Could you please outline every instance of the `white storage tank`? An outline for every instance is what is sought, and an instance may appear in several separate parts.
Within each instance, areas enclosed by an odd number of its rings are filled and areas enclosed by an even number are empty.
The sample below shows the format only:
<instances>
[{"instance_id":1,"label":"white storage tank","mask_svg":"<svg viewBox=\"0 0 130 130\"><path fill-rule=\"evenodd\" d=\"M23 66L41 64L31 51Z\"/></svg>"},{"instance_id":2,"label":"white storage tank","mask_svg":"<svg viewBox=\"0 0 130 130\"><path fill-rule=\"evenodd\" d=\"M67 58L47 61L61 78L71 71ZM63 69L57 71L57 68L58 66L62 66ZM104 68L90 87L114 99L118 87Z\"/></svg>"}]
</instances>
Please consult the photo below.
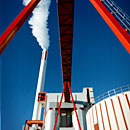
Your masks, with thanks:
<instances>
[{"instance_id":1,"label":"white storage tank","mask_svg":"<svg viewBox=\"0 0 130 130\"><path fill-rule=\"evenodd\" d=\"M87 125L87 130L130 130L130 87L129 85L122 88L115 89L111 91L109 91L103 95L99 97L97 98L102 100L91 107L88 111L86 115ZM101 99L104 98L107 97L106 99Z\"/></svg>"}]
</instances>

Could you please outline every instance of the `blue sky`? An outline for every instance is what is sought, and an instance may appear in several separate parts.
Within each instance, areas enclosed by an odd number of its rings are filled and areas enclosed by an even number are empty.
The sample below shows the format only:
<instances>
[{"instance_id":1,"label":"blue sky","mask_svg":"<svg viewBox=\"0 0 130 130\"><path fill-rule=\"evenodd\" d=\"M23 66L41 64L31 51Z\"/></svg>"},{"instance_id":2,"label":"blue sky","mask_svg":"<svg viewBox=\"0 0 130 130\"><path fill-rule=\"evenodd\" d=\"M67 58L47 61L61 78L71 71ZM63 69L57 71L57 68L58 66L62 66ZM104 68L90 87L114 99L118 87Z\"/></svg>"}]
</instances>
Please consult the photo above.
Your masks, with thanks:
<instances>
[{"instance_id":1,"label":"blue sky","mask_svg":"<svg viewBox=\"0 0 130 130\"><path fill-rule=\"evenodd\" d=\"M73 52L72 67L72 85L71 87L73 92L81 92L83 88L89 86L94 88L95 97L111 89L124 85L130 84L130 56L117 38L89 1L90 0L75 0L74 28ZM27 20L2 54L0 58L1 62L1 100L2 130L20 130L25 122L25 120L30 120L32 115L36 88L41 56L42 50L31 33ZM58 21L56 0L52 0L49 17L48 24L50 39L50 46L48 52L48 59L46 75L45 90L47 92L62 92L62 73L61 68L60 45L59 40ZM5 0L1 1L0 8L0 35L8 26L24 7L22 4L22 0ZM130 16L129 0L115 0L116 3Z\"/></svg>"}]
</instances>

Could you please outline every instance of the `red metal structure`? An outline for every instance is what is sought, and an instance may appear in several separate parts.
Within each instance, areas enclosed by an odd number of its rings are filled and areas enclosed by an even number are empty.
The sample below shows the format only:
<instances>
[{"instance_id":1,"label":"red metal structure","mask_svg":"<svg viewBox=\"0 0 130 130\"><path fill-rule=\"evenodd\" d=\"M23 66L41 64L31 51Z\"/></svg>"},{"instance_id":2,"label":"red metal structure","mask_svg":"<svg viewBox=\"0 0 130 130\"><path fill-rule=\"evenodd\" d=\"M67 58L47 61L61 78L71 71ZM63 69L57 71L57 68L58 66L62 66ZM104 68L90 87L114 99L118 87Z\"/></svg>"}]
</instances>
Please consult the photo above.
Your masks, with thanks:
<instances>
[{"instance_id":1,"label":"red metal structure","mask_svg":"<svg viewBox=\"0 0 130 130\"><path fill-rule=\"evenodd\" d=\"M57 0L58 13L59 19L59 26L60 38L61 56L62 66L63 80L63 84L64 86L57 114L55 123L54 128L53 130L55 130L57 121L58 120L58 116L60 112L61 102L62 104L63 95L65 95L65 102L70 102L70 97L71 95L73 105L78 123L79 129L81 130L81 128L76 110L76 107L73 98L71 90L71 84L72 56L73 35L73 31L74 13L74 0ZM113 31L124 46L130 55L130 36L127 32L127 30L123 28L120 24L114 17L110 11L104 6L101 0L90 0L91 2ZM31 0L30 2L16 18L12 23L1 36L0 39L0 55L6 47L10 41L26 20L33 10L37 5L40 1L41 0ZM26 121L25 127L24 130L26 127L26 125L31 126L34 124L37 124L44 129L45 114L45 110L44 112L44 120L37 120L29 121L31 120ZM46 93L39 93L38 102L45 101L45 107L46 105Z\"/></svg>"},{"instance_id":2,"label":"red metal structure","mask_svg":"<svg viewBox=\"0 0 130 130\"><path fill-rule=\"evenodd\" d=\"M24 130L26 130L26 126L28 126L28 130L29 130L30 126L31 128L33 124L36 124L40 127L44 126L43 125L43 120L26 120L24 128Z\"/></svg>"},{"instance_id":3,"label":"red metal structure","mask_svg":"<svg viewBox=\"0 0 130 130\"><path fill-rule=\"evenodd\" d=\"M72 51L73 35L73 27L74 11L74 0L57 0L58 9L59 23L60 40L61 51L62 65L63 81L64 82L66 81L70 83L71 85L71 73L72 57ZM65 89L65 101L68 102L70 101L70 96L69 89L67 86Z\"/></svg>"},{"instance_id":4,"label":"red metal structure","mask_svg":"<svg viewBox=\"0 0 130 130\"><path fill-rule=\"evenodd\" d=\"M102 1L103 0L90 0L90 1L100 14L103 18L105 21L109 26L115 34L117 37L121 42L125 48L128 52L130 55L130 35L126 32L128 31L121 26L121 25L116 19L113 15L113 13L108 10L104 5Z\"/></svg>"},{"instance_id":5,"label":"red metal structure","mask_svg":"<svg viewBox=\"0 0 130 130\"><path fill-rule=\"evenodd\" d=\"M1 36L0 39L0 55L6 47L14 36L15 36L16 33L20 28L26 20L33 10L37 5L40 1L41 0L31 0L29 3L21 12L10 25Z\"/></svg>"},{"instance_id":6,"label":"red metal structure","mask_svg":"<svg viewBox=\"0 0 130 130\"><path fill-rule=\"evenodd\" d=\"M76 109L76 108L73 97L71 90L70 82L64 82L64 86L62 94L60 101L60 104L59 105L57 114L54 126L53 130L57 129L56 128L57 123L58 119L58 116L60 112L61 102L62 104L63 95L65 91L65 88L68 87L72 100L73 105L76 116L79 128L79 130L81 130L81 128L78 116Z\"/></svg>"}]
</instances>

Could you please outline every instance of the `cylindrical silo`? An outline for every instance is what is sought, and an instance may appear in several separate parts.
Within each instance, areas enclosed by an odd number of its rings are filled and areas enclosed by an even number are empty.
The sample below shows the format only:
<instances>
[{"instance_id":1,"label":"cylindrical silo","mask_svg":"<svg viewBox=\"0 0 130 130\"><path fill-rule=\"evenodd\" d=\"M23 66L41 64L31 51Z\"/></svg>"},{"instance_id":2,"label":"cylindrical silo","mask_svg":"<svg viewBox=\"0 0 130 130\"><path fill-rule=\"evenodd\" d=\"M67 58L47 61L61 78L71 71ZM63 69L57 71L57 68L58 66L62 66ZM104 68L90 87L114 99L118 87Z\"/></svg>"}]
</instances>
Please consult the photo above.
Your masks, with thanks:
<instances>
[{"instance_id":1,"label":"cylindrical silo","mask_svg":"<svg viewBox=\"0 0 130 130\"><path fill-rule=\"evenodd\" d=\"M130 91L126 91L128 92L123 92L119 94L117 94L113 96L111 96L99 102L91 107L88 111L86 116L87 122L87 130L130 130Z\"/></svg>"}]
</instances>

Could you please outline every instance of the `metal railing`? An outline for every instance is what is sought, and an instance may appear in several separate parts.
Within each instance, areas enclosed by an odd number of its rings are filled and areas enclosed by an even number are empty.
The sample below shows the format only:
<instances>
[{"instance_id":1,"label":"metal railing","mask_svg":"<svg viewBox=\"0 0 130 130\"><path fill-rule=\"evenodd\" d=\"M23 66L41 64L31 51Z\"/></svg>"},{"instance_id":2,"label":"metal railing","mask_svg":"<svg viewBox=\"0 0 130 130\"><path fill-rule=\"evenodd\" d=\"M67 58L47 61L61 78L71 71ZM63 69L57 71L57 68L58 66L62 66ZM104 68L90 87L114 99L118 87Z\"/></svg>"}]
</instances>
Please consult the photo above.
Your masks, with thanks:
<instances>
[{"instance_id":1,"label":"metal railing","mask_svg":"<svg viewBox=\"0 0 130 130\"><path fill-rule=\"evenodd\" d=\"M112 0L101 0L101 1L104 5L109 11L109 12L113 13L112 14L121 25L124 29L126 29L129 35L130 35L130 18L117 4Z\"/></svg>"},{"instance_id":2,"label":"metal railing","mask_svg":"<svg viewBox=\"0 0 130 130\"><path fill-rule=\"evenodd\" d=\"M118 88L116 88L104 93L99 96L95 98L95 103L96 103L102 100L117 94L127 92L125 91L130 91L130 84L127 85L123 86L122 86Z\"/></svg>"}]
</instances>

